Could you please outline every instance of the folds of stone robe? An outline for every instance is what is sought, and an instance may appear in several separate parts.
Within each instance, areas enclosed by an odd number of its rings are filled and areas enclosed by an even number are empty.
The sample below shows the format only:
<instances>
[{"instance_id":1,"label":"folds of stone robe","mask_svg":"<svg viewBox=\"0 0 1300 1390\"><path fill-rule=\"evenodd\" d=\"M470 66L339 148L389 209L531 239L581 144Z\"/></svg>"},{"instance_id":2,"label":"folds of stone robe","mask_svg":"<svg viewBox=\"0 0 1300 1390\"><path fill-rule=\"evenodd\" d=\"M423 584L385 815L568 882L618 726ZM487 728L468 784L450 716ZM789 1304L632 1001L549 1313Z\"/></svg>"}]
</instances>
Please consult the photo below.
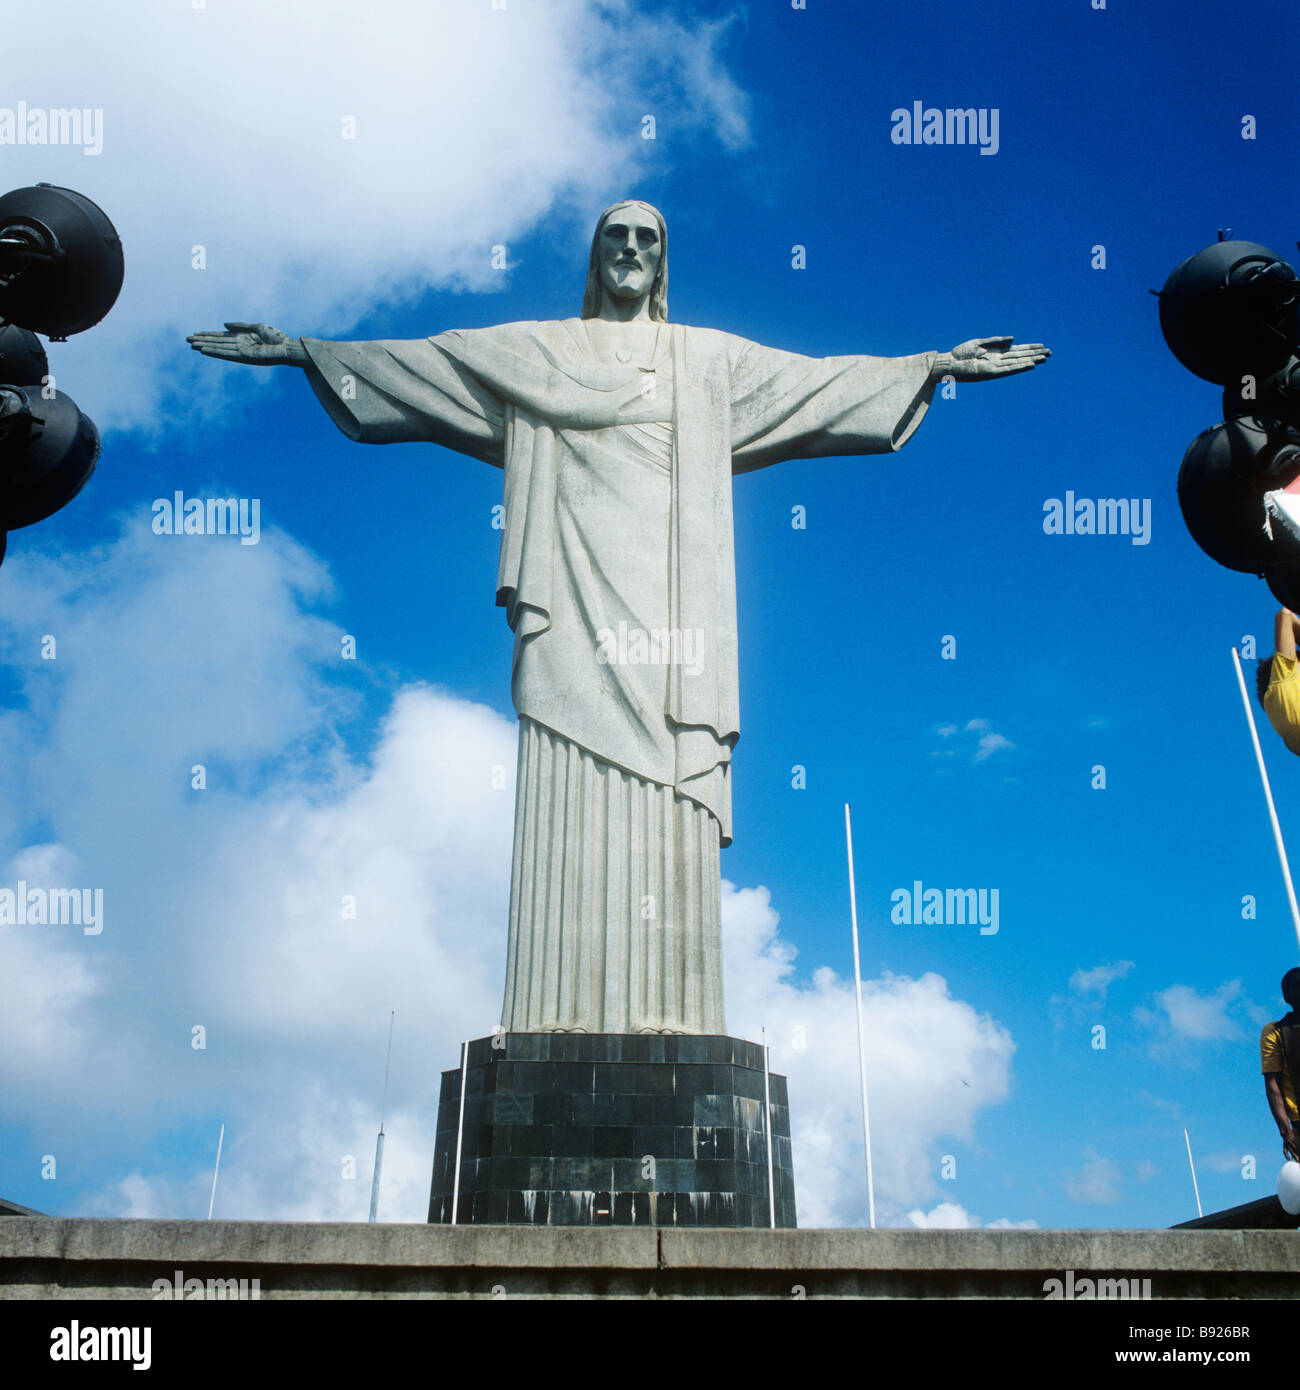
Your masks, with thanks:
<instances>
[{"instance_id":1,"label":"folds of stone robe","mask_svg":"<svg viewBox=\"0 0 1300 1390\"><path fill-rule=\"evenodd\" d=\"M522 724L505 1027L513 1032L560 1027L612 1032L654 1028L723 1032L717 854L698 831L698 810L712 820L720 847L731 841L730 759L739 731L731 474L796 457L889 452L907 440L928 407L933 356L806 358L710 330L663 325L651 363L616 367L598 363L581 319L444 333L428 340L344 343L306 339L311 385L340 429L361 442L431 441L504 468L505 518L496 596L515 635L511 693ZM611 864L645 860L651 836L671 847L660 878L629 875L612 887Z\"/></svg>"},{"instance_id":2,"label":"folds of stone robe","mask_svg":"<svg viewBox=\"0 0 1300 1390\"><path fill-rule=\"evenodd\" d=\"M520 722L519 775L510 906L510 926L503 1024L507 1031L670 1032L726 1034L722 979L718 821L705 808L668 787L625 773L525 717Z\"/></svg>"}]
</instances>

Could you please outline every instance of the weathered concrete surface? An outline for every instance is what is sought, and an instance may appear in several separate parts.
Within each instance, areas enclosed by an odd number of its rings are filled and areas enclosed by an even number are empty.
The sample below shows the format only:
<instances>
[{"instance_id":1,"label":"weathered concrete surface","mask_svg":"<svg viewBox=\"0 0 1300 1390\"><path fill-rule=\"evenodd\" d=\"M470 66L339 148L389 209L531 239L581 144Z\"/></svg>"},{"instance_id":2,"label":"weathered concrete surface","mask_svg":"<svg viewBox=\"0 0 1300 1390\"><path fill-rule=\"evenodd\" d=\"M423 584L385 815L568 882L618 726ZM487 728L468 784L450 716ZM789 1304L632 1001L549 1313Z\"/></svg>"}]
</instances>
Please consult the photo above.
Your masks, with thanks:
<instances>
[{"instance_id":1,"label":"weathered concrete surface","mask_svg":"<svg viewBox=\"0 0 1300 1390\"><path fill-rule=\"evenodd\" d=\"M1294 1298L1300 1295L1300 1236L1291 1231L1128 1231L685 1230L681 1229L468 1227L13 1217L0 1222L0 1297L152 1299L155 1279L259 1279L261 1299L354 1296L372 1298L792 1298L1043 1298L1047 1279L1150 1279L1153 1298Z\"/></svg>"}]
</instances>

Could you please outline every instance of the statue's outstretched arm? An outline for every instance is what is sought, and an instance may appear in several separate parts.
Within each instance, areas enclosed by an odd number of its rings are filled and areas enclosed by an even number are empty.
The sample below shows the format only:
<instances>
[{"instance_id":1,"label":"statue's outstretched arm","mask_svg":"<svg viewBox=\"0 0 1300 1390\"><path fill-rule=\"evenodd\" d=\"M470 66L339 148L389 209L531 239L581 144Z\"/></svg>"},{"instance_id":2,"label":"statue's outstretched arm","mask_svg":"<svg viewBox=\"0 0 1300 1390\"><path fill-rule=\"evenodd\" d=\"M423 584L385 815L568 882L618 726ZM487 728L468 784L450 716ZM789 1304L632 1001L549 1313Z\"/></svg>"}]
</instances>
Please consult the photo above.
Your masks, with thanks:
<instances>
[{"instance_id":1,"label":"statue's outstretched arm","mask_svg":"<svg viewBox=\"0 0 1300 1390\"><path fill-rule=\"evenodd\" d=\"M230 322L225 325L225 331L206 331L190 335L187 340L193 349L208 356L251 365L292 365L306 368L310 360L300 338L292 338L266 324Z\"/></svg>"},{"instance_id":2,"label":"statue's outstretched arm","mask_svg":"<svg viewBox=\"0 0 1300 1390\"><path fill-rule=\"evenodd\" d=\"M1042 343L1014 344L1011 335L968 340L946 353L939 353L930 377L933 381L948 376L959 382L987 380L1028 371L1047 359L1052 354Z\"/></svg>"}]
</instances>

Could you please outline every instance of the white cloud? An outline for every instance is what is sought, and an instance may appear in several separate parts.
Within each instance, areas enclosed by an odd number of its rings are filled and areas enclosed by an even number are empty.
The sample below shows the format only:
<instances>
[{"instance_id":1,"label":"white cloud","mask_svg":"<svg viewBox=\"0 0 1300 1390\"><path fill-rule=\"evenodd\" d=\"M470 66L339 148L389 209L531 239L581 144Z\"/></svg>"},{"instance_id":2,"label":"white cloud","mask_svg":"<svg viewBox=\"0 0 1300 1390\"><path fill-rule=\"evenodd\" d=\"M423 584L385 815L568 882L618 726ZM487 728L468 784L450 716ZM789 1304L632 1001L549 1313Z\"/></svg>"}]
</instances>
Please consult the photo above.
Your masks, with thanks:
<instances>
[{"instance_id":1,"label":"white cloud","mask_svg":"<svg viewBox=\"0 0 1300 1390\"><path fill-rule=\"evenodd\" d=\"M1132 961L1104 962L1090 969L1076 968L1070 977L1066 996L1053 994L1049 1000L1055 1032L1061 1033L1069 1023L1095 1016L1097 1010L1105 1005L1110 985L1128 975L1135 965Z\"/></svg>"},{"instance_id":2,"label":"white cloud","mask_svg":"<svg viewBox=\"0 0 1300 1390\"><path fill-rule=\"evenodd\" d=\"M325 568L290 538L268 529L257 548L198 538L173 544L136 519L113 544L54 562L32 549L8 564L0 594L0 652L27 694L27 708L0 717L0 780L20 790L21 815L0 824L1 883L24 877L104 888L104 930L97 938L57 928L0 928L10 968L0 974L0 1051L9 1059L8 1110L64 1163L91 1144L109 1150L120 1175L84 1205L109 1214L204 1215L219 1122L227 1124L218 1214L253 1218L364 1219L390 1008L396 1012L382 1216L422 1221L431 1166L437 1071L455 1064L461 1039L486 1034L498 1019L503 979L513 790L493 787L493 769L514 769L515 722L432 687L397 690L373 738L338 667L339 628L321 611L333 594ZM803 1226L866 1223L853 988L829 967L800 984L767 889L724 886L728 1029L755 1040L766 1023L776 1069L790 1076L800 1220ZM929 975L868 980L864 991L878 1209L885 1224L936 1194L940 1156L971 1138L981 1109L1007 1099L1014 1043L1006 1030ZM160 1132L204 1161L170 1166L156 1159ZM58 661L40 661L38 636L59 633ZM193 764L208 766L207 790L190 788ZM205 1048L191 1046L196 1024L205 1030ZM20 848L39 824L39 845ZM357 1176L340 1176L350 1154Z\"/></svg>"},{"instance_id":3,"label":"white cloud","mask_svg":"<svg viewBox=\"0 0 1300 1390\"><path fill-rule=\"evenodd\" d=\"M974 761L979 762L991 756L999 751L1013 749L1016 745L1002 735L995 732L990 732L980 736L978 749L974 756Z\"/></svg>"},{"instance_id":4,"label":"white cloud","mask_svg":"<svg viewBox=\"0 0 1300 1390\"><path fill-rule=\"evenodd\" d=\"M378 1116L370 1097L336 1094L333 1087L318 1079L300 1083L286 1095L283 1107L273 1109L263 1104L241 1108L225 1131L213 1215L220 1220L361 1221L368 1215ZM433 1138L427 1103L416 1108L390 1108L387 1119L378 1220L421 1222L427 1217ZM208 1166L188 1173L137 1170L95 1195L84 1209L86 1215L195 1219L207 1216L218 1135L213 1126Z\"/></svg>"},{"instance_id":5,"label":"white cloud","mask_svg":"<svg viewBox=\"0 0 1300 1390\"><path fill-rule=\"evenodd\" d=\"M47 877L104 889L104 932L95 938L30 927L0 928L13 969L0 973L0 1049L17 1064L6 1086L12 1111L74 1145L74 1112L141 1140L164 1113L180 1129L214 1106L230 1121L233 1145L325 1075L341 1097L377 1112L389 1009L395 1009L393 1108L431 1120L429 1063L452 1066L460 1038L489 1032L499 1013L513 790L492 788L492 768L514 769L515 728L492 711L419 686L397 693L368 760L347 757L341 739L355 704L328 664L339 648L337 628L309 610L329 586L317 562L284 536L268 532L254 549L202 540L171 547L139 523L116 544L56 565L31 552L7 566L0 596L0 647L30 697L23 719L0 722L0 779L23 788L24 822L48 827ZM4 882L39 876L0 842ZM58 632L60 657L43 670L34 633ZM191 790L190 768L208 766L208 790ZM206 1029L206 1049L191 1048L193 1026ZM410 1136L427 1159L432 1132ZM344 895L357 900L355 920L343 916ZM311 1105L316 1128L329 1108ZM267 1192L268 1211L285 1195Z\"/></svg>"},{"instance_id":6,"label":"white cloud","mask_svg":"<svg viewBox=\"0 0 1300 1390\"><path fill-rule=\"evenodd\" d=\"M1234 1039L1242 1036L1242 1029L1230 1015L1230 1009L1242 994L1241 980L1226 981L1211 994L1201 994L1193 987L1176 984L1154 995L1154 1009L1140 1007L1134 1010L1134 1018L1139 1024L1154 1031L1156 1036L1152 1046L1158 1049L1182 1042L1202 1042Z\"/></svg>"},{"instance_id":7,"label":"white cloud","mask_svg":"<svg viewBox=\"0 0 1300 1390\"><path fill-rule=\"evenodd\" d=\"M1122 1195L1120 1188L1121 1175L1117 1165L1109 1158L1099 1157L1093 1150L1085 1150L1085 1161L1078 1171L1069 1169L1065 1171L1063 1181L1066 1194L1072 1201L1096 1204L1113 1204L1119 1201Z\"/></svg>"},{"instance_id":8,"label":"white cloud","mask_svg":"<svg viewBox=\"0 0 1300 1390\"><path fill-rule=\"evenodd\" d=\"M1070 977L1068 988L1073 994L1084 996L1096 994L1103 1003L1110 985L1119 979L1126 977L1136 964L1132 961L1105 962L1089 969L1077 968Z\"/></svg>"},{"instance_id":9,"label":"white cloud","mask_svg":"<svg viewBox=\"0 0 1300 1390\"><path fill-rule=\"evenodd\" d=\"M954 757L968 757L972 764L981 763L999 753L1013 750L1017 747L1010 739L993 729L990 721L984 718L972 718L960 727L955 723L945 723L934 726L931 731L949 746L931 750L931 757L949 758ZM969 738L960 738L962 734L974 736Z\"/></svg>"},{"instance_id":10,"label":"white cloud","mask_svg":"<svg viewBox=\"0 0 1300 1390\"><path fill-rule=\"evenodd\" d=\"M825 966L814 971L810 985L794 981L794 950L778 933L778 917L766 888L738 890L724 881L723 909L728 1031L755 1039L766 1024L776 1070L789 1073L799 1224L806 1226L865 1224L867 1217L856 1023L852 983ZM880 1220L901 1219L907 1206L937 1193L940 1156L953 1144L970 1140L978 1112L1007 1098L1014 1044L1009 1033L992 1019L951 996L942 977L929 972L918 979L888 974L863 986L874 1177Z\"/></svg>"},{"instance_id":11,"label":"white cloud","mask_svg":"<svg viewBox=\"0 0 1300 1390\"><path fill-rule=\"evenodd\" d=\"M122 297L103 325L54 350L52 365L69 391L102 426L147 426L172 406L193 414L225 408L234 383L252 376L197 357L184 345L184 335L234 319L267 320L294 334L337 336L369 309L414 298L431 287L491 292L505 282L492 265L492 247L505 246L510 276L529 276L545 252L534 238L539 218L568 235L580 277L595 212L632 190L651 155L670 159L673 139L701 136L737 150L748 141L747 102L719 58L726 25L676 20L622 0L558 0L500 8L457 0L389 0L363 11L349 0L312 0L309 6L230 0L200 8L156 0L114 6L66 0L57 5L57 40L23 45L21 81L5 100L103 110L103 153L89 158L76 146L5 146L6 187L46 180L71 186L102 204L122 236L127 270ZM641 115L659 113L657 142L641 139ZM573 313L578 311L582 281L575 279Z\"/></svg>"},{"instance_id":12,"label":"white cloud","mask_svg":"<svg viewBox=\"0 0 1300 1390\"><path fill-rule=\"evenodd\" d=\"M6 1086L12 1095L23 1076L74 1070L89 1040L84 1020L104 987L88 956L92 946L75 926L52 927L0 928L5 952L5 968L0 974L0 1045L9 1070ZM40 845L14 854L0 872L0 886L14 891L21 881L39 888L84 884L77 860L60 845Z\"/></svg>"},{"instance_id":13,"label":"white cloud","mask_svg":"<svg viewBox=\"0 0 1300 1390\"><path fill-rule=\"evenodd\" d=\"M957 1203L945 1202L937 1205L928 1212L918 1208L907 1212L907 1220L918 1229L976 1229L980 1228L1005 1230L1022 1229L1038 1229L1038 1223L1031 1219L1016 1221L1004 1217L985 1223Z\"/></svg>"},{"instance_id":14,"label":"white cloud","mask_svg":"<svg viewBox=\"0 0 1300 1390\"><path fill-rule=\"evenodd\" d=\"M920 1229L965 1229L979 1226L978 1220L973 1218L960 1204L945 1202L934 1207L928 1213L920 1209L913 1209L907 1213L907 1219L914 1226Z\"/></svg>"}]
</instances>

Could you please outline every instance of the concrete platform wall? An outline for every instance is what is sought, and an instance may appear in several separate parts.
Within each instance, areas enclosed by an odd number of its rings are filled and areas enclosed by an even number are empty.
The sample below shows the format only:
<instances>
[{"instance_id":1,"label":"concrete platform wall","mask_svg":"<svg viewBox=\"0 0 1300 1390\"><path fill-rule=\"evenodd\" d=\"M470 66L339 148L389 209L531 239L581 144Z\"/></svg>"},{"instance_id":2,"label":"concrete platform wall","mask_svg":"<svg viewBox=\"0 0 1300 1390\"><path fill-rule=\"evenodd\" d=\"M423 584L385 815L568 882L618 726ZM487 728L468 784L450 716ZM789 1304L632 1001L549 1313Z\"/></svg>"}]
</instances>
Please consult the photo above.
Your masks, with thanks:
<instances>
[{"instance_id":1,"label":"concrete platform wall","mask_svg":"<svg viewBox=\"0 0 1300 1390\"><path fill-rule=\"evenodd\" d=\"M1097 1292L1083 1280L1125 1280L1104 1286L1107 1296L1140 1295L1148 1278L1153 1299L1300 1297L1300 1233L1268 1230L1078 1231L725 1230L581 1229L87 1219L15 1217L0 1221L0 1298L155 1299L155 1281L228 1280L257 1280L260 1299L365 1298L1045 1298L1045 1281L1056 1279L1078 1299Z\"/></svg>"}]
</instances>

